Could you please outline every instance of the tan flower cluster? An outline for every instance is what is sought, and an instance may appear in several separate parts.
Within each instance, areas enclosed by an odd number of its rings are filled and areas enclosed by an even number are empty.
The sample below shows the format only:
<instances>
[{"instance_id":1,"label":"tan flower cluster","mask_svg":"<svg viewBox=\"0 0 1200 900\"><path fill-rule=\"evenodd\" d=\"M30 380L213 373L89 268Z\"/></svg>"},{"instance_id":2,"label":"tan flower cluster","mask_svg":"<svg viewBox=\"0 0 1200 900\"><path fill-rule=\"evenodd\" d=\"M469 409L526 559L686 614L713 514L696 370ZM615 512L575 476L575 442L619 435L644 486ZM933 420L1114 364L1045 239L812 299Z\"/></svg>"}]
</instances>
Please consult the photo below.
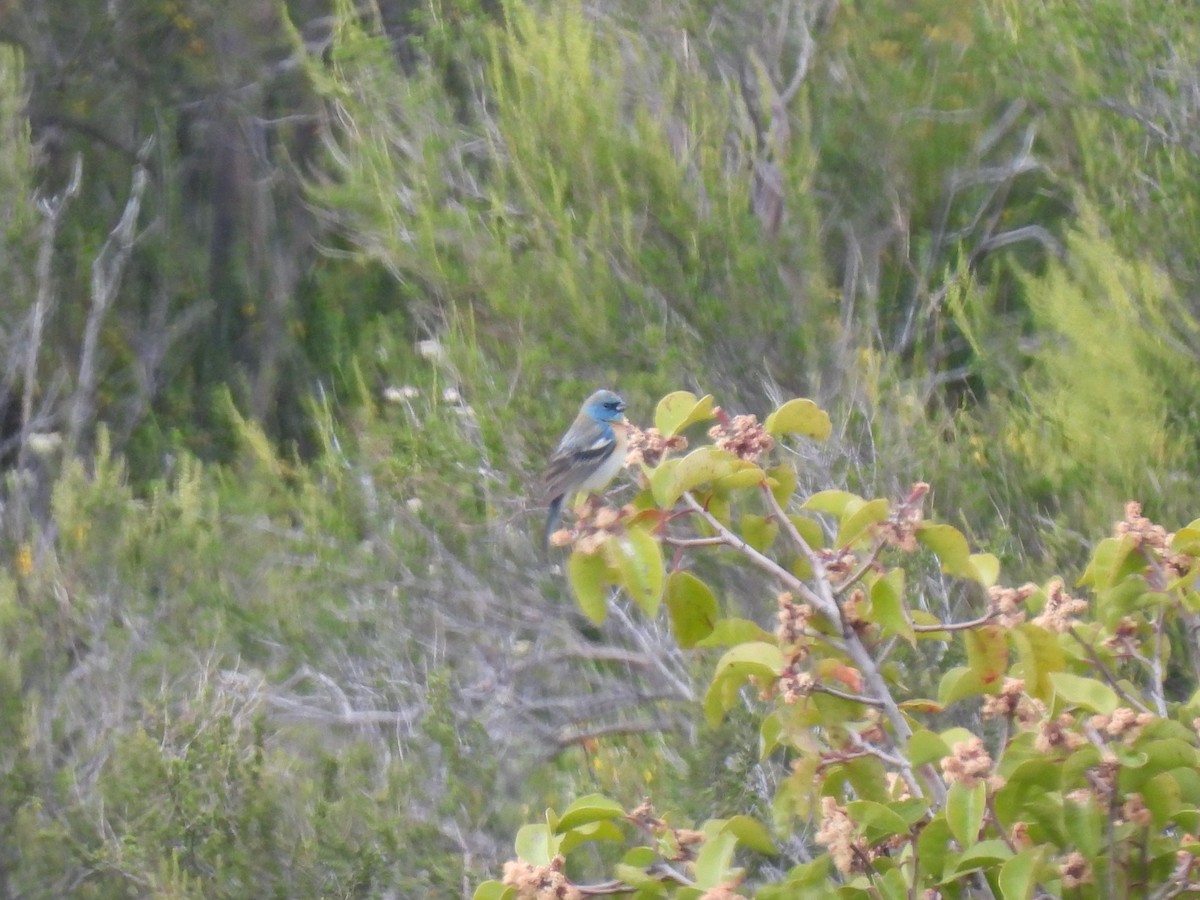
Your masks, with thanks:
<instances>
[{"instance_id":1,"label":"tan flower cluster","mask_svg":"<svg viewBox=\"0 0 1200 900\"><path fill-rule=\"evenodd\" d=\"M1020 607L1031 596L1038 591L1038 586L1028 583L1019 588L1008 588L996 585L989 588L989 602L988 613L998 624L1007 629L1013 628L1025 621L1025 613Z\"/></svg>"},{"instance_id":2,"label":"tan flower cluster","mask_svg":"<svg viewBox=\"0 0 1200 900\"><path fill-rule=\"evenodd\" d=\"M1014 846L1018 851L1030 848L1034 846L1033 841L1029 834L1029 825L1027 822L1019 821L1013 824L1010 829L1009 836Z\"/></svg>"},{"instance_id":3,"label":"tan flower cluster","mask_svg":"<svg viewBox=\"0 0 1200 900\"><path fill-rule=\"evenodd\" d=\"M652 468L657 466L668 453L685 450L688 445L687 439L679 434L668 438L663 436L659 430L653 427L644 430L629 424L627 432L627 444L626 467L635 468L643 463Z\"/></svg>"},{"instance_id":4,"label":"tan flower cluster","mask_svg":"<svg viewBox=\"0 0 1200 900\"><path fill-rule=\"evenodd\" d=\"M640 804L627 814L627 819L652 834L660 834L668 827L662 819L658 818L649 798L645 798Z\"/></svg>"},{"instance_id":5,"label":"tan flower cluster","mask_svg":"<svg viewBox=\"0 0 1200 900\"><path fill-rule=\"evenodd\" d=\"M1142 515L1142 509L1139 502L1130 500L1125 504L1125 520L1116 523L1114 527L1114 536L1121 537L1127 535L1133 537L1137 547L1155 551L1160 555L1166 555L1169 551L1169 545L1174 536L1158 525Z\"/></svg>"},{"instance_id":6,"label":"tan flower cluster","mask_svg":"<svg viewBox=\"0 0 1200 900\"><path fill-rule=\"evenodd\" d=\"M946 783L962 782L966 788L973 788L982 780L988 777L992 770L993 762L985 747L981 738L975 736L965 741L955 744L952 749L952 754L941 759L941 766Z\"/></svg>"},{"instance_id":7,"label":"tan flower cluster","mask_svg":"<svg viewBox=\"0 0 1200 900\"><path fill-rule=\"evenodd\" d=\"M984 697L981 710L982 718L986 720L997 718L1009 718L1014 716L1024 697L1025 683L1023 679L1006 677L998 694Z\"/></svg>"},{"instance_id":8,"label":"tan flower cluster","mask_svg":"<svg viewBox=\"0 0 1200 900\"><path fill-rule=\"evenodd\" d=\"M1078 887L1084 884L1092 883L1093 879L1092 869L1086 858L1079 851L1073 851L1065 856L1060 866L1060 873L1062 877L1062 886L1068 889Z\"/></svg>"},{"instance_id":9,"label":"tan flower cluster","mask_svg":"<svg viewBox=\"0 0 1200 900\"><path fill-rule=\"evenodd\" d=\"M1153 821L1153 817L1150 811L1146 806L1141 793L1130 793L1126 799L1121 810L1123 819L1140 827L1149 827Z\"/></svg>"},{"instance_id":10,"label":"tan flower cluster","mask_svg":"<svg viewBox=\"0 0 1200 900\"><path fill-rule=\"evenodd\" d=\"M1143 516L1140 504L1136 501L1126 502L1124 520L1115 524L1114 532L1117 537L1128 536L1133 538L1135 546L1144 553L1161 561L1165 570L1156 570L1150 573L1149 579L1155 589L1163 589L1166 576L1182 577L1191 570L1195 561L1191 556L1172 552L1169 547L1175 535Z\"/></svg>"},{"instance_id":11,"label":"tan flower cluster","mask_svg":"<svg viewBox=\"0 0 1200 900\"><path fill-rule=\"evenodd\" d=\"M833 797L826 796L821 799L822 816L820 825L815 837L817 843L827 848L837 869L846 876L854 871L858 859L867 855L868 845L864 837L855 837L855 827L845 808L840 806Z\"/></svg>"},{"instance_id":12,"label":"tan flower cluster","mask_svg":"<svg viewBox=\"0 0 1200 900\"><path fill-rule=\"evenodd\" d=\"M1033 624L1055 633L1064 633L1076 624L1075 616L1087 610L1087 602L1081 599L1074 598L1067 594L1062 580L1054 577L1047 587L1047 602L1041 613L1033 619Z\"/></svg>"},{"instance_id":13,"label":"tan flower cluster","mask_svg":"<svg viewBox=\"0 0 1200 900\"><path fill-rule=\"evenodd\" d=\"M738 879L720 884L711 888L701 895L700 900L746 900L745 896L735 892L742 879Z\"/></svg>"},{"instance_id":14,"label":"tan flower cluster","mask_svg":"<svg viewBox=\"0 0 1200 900\"><path fill-rule=\"evenodd\" d=\"M1200 857L1185 848L1176 852L1176 860L1178 868L1175 876L1181 881L1188 876L1193 869L1200 867ZM1180 840L1181 846L1193 845L1197 843L1197 837L1190 833L1184 833Z\"/></svg>"},{"instance_id":15,"label":"tan flower cluster","mask_svg":"<svg viewBox=\"0 0 1200 900\"><path fill-rule=\"evenodd\" d=\"M696 848L705 841L704 832L685 828L673 828L664 820L658 817L649 799L647 797L635 808L627 814L626 818L649 834L661 837L670 835L666 842L678 850L670 858L675 861L695 860L696 856Z\"/></svg>"},{"instance_id":16,"label":"tan flower cluster","mask_svg":"<svg viewBox=\"0 0 1200 900\"><path fill-rule=\"evenodd\" d=\"M1126 616L1121 618L1117 624L1112 635L1102 642L1102 646L1113 651L1123 658L1130 658L1138 652L1138 639L1139 623L1131 617Z\"/></svg>"},{"instance_id":17,"label":"tan flower cluster","mask_svg":"<svg viewBox=\"0 0 1200 900\"><path fill-rule=\"evenodd\" d=\"M587 555L596 553L608 539L624 532L625 523L637 513L636 509L631 505L620 508L604 505L597 497L591 497L575 509L577 518L572 527L557 530L550 537L550 544L555 547L572 546L574 550Z\"/></svg>"},{"instance_id":18,"label":"tan flower cluster","mask_svg":"<svg viewBox=\"0 0 1200 900\"><path fill-rule=\"evenodd\" d=\"M793 595L789 592L781 592L776 600L778 606L776 636L781 647L797 647L803 650L807 643L804 633L813 611L809 604L795 604Z\"/></svg>"},{"instance_id":19,"label":"tan flower cluster","mask_svg":"<svg viewBox=\"0 0 1200 900\"><path fill-rule=\"evenodd\" d=\"M888 546L894 547L906 553L914 553L918 548L916 534L918 526L923 519L922 501L931 488L927 483L919 482L912 485L908 496L899 503L888 519L877 526L877 532L882 541Z\"/></svg>"},{"instance_id":20,"label":"tan flower cluster","mask_svg":"<svg viewBox=\"0 0 1200 900\"><path fill-rule=\"evenodd\" d=\"M708 433L718 448L732 453L739 458L756 464L762 456L774 447L774 440L758 421L756 416L748 414L735 416L730 420L718 414L719 424L712 427Z\"/></svg>"},{"instance_id":21,"label":"tan flower cluster","mask_svg":"<svg viewBox=\"0 0 1200 900\"><path fill-rule=\"evenodd\" d=\"M548 866L535 866L520 860L509 860L504 866L503 883L516 889L519 900L583 900L585 895L569 881L563 872L565 861L562 856L556 856Z\"/></svg>"},{"instance_id":22,"label":"tan flower cluster","mask_svg":"<svg viewBox=\"0 0 1200 900\"><path fill-rule=\"evenodd\" d=\"M1149 712L1138 713L1128 707L1119 707L1110 715L1096 715L1089 720L1089 724L1098 731L1115 738L1123 738L1126 742L1131 743L1135 740L1143 728L1154 720L1155 716Z\"/></svg>"},{"instance_id":23,"label":"tan flower cluster","mask_svg":"<svg viewBox=\"0 0 1200 900\"><path fill-rule=\"evenodd\" d=\"M1047 719L1040 723L1039 733L1035 741L1035 747L1039 753L1046 754L1062 749L1070 751L1076 749L1086 743L1086 738L1074 731L1075 720L1069 713L1063 713L1056 719Z\"/></svg>"},{"instance_id":24,"label":"tan flower cluster","mask_svg":"<svg viewBox=\"0 0 1200 900\"><path fill-rule=\"evenodd\" d=\"M783 670L775 686L784 703L791 705L803 698L810 696L816 685L816 680L810 673L798 671L794 663Z\"/></svg>"},{"instance_id":25,"label":"tan flower cluster","mask_svg":"<svg viewBox=\"0 0 1200 900\"><path fill-rule=\"evenodd\" d=\"M827 548L818 551L826 577L833 584L838 584L847 578L858 567L858 559L855 554L847 550Z\"/></svg>"}]
</instances>

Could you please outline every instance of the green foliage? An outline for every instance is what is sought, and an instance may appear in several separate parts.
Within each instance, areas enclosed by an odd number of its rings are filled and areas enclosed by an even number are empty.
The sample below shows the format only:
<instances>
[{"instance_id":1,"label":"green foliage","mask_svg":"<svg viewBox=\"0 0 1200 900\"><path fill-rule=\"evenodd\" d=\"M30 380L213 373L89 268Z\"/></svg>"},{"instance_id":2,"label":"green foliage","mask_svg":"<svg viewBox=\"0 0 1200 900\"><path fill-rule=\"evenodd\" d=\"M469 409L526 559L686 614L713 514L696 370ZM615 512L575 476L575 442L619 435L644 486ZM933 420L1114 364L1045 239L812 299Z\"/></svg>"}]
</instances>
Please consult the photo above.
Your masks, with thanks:
<instances>
[{"instance_id":1,"label":"green foliage","mask_svg":"<svg viewBox=\"0 0 1200 900\"><path fill-rule=\"evenodd\" d=\"M743 811L690 828L645 802L632 810L596 794L521 830L503 881L481 884L475 897L534 897L539 888L592 892L585 879L605 874L629 896L734 896L749 874L736 865L738 851L778 856L777 842L802 837L817 861L750 878L761 898L815 890L844 897L910 896L928 890L959 897L1103 896L1190 890L1192 829L1200 824L1196 700L1200 693L1200 658L1188 648L1180 661L1163 635L1198 622L1195 577L1200 520L1170 535L1130 503L1114 537L1100 543L1079 583L1091 591L1090 601L1069 595L1062 579L1015 589L998 586L999 562L989 554L971 553L967 539L951 526L925 520L921 506L930 486L920 483L898 502L826 490L797 505L822 528L800 529L763 466L775 443L753 417L720 416L709 445L643 469L641 496L613 522L598 514L580 518L573 534L574 558L596 558L637 531L677 552L666 576L670 626L685 647L721 627L718 593L684 567L688 558L726 549L725 565L765 571L776 593L776 632L739 639L716 660L701 708L711 728L733 711L751 709L763 758L785 763L768 824ZM936 554L945 575L971 582L987 601L967 618L941 619L916 606L907 587L924 547ZM741 530L745 508L757 508L781 528L778 542L761 551ZM705 452L726 454L749 468L697 464L677 491L656 490L662 471L674 473ZM614 841L626 848L621 862L598 870L577 848L594 840ZM936 702L911 693L910 682L933 659L942 671ZM767 423L812 421L811 404L793 399L770 415ZM607 567L598 573L635 599L647 577ZM595 588L569 568L580 603L596 603ZM673 422L678 399L659 407ZM946 727L943 715L952 710L963 724ZM783 545L807 565L788 565Z\"/></svg>"}]
</instances>

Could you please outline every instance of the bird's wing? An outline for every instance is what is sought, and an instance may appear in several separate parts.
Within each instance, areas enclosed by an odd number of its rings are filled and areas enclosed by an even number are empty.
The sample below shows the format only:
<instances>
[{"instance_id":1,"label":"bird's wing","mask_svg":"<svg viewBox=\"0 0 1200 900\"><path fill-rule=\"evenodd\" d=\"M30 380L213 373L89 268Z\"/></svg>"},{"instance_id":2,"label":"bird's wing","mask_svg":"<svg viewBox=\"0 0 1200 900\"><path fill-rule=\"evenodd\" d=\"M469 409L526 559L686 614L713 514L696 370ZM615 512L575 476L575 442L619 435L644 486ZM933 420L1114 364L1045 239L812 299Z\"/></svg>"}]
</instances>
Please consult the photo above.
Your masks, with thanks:
<instances>
[{"instance_id":1,"label":"bird's wing","mask_svg":"<svg viewBox=\"0 0 1200 900\"><path fill-rule=\"evenodd\" d=\"M548 501L559 497L571 489L572 485L581 484L607 460L616 449L619 440L610 427L589 443L581 445L570 439L570 434L562 441L552 457L543 476L543 496Z\"/></svg>"}]
</instances>

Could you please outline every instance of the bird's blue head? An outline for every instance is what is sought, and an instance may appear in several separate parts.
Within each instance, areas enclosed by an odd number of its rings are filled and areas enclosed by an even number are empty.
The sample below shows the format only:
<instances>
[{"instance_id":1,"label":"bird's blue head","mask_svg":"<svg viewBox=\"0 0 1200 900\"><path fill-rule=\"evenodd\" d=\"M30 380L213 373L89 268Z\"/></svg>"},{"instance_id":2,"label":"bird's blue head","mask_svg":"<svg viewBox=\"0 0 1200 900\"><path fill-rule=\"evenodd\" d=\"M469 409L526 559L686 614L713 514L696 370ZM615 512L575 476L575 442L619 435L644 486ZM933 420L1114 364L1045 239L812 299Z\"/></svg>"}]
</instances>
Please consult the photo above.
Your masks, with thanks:
<instances>
[{"instance_id":1,"label":"bird's blue head","mask_svg":"<svg viewBox=\"0 0 1200 900\"><path fill-rule=\"evenodd\" d=\"M608 423L622 421L626 404L620 396L610 390L600 389L590 396L583 406L583 411L596 421Z\"/></svg>"}]
</instances>

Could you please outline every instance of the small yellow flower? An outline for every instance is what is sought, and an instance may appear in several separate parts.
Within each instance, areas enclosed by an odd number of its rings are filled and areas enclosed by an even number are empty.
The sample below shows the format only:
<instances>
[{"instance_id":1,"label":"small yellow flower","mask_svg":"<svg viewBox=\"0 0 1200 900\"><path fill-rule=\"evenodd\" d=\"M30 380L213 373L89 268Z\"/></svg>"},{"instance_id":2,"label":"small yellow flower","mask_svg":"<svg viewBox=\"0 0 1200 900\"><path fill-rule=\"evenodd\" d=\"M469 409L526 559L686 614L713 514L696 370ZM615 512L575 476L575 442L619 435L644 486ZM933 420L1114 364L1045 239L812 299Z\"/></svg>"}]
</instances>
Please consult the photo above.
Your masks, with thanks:
<instances>
[{"instance_id":1,"label":"small yellow flower","mask_svg":"<svg viewBox=\"0 0 1200 900\"><path fill-rule=\"evenodd\" d=\"M15 566L17 573L21 576L27 576L31 574L33 570L33 558L31 546L27 543L21 543L18 548L15 560Z\"/></svg>"}]
</instances>

